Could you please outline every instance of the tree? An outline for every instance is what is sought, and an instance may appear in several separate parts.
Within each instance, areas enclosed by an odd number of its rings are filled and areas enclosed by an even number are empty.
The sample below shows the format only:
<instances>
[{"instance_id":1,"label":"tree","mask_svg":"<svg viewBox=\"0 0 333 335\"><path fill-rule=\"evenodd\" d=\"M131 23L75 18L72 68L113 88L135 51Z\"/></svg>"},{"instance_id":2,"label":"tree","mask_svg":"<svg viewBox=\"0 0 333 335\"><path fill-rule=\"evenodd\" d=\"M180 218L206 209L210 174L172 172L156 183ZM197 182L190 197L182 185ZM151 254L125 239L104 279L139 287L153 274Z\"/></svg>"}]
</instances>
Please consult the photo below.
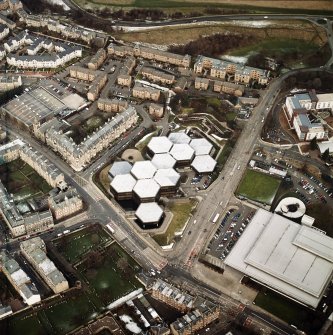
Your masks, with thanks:
<instances>
[{"instance_id":1,"label":"tree","mask_svg":"<svg viewBox=\"0 0 333 335\"><path fill-rule=\"evenodd\" d=\"M127 261L124 257L122 257L117 261L117 265L118 269L122 271L123 272L125 272L128 266L128 262Z\"/></svg>"},{"instance_id":2,"label":"tree","mask_svg":"<svg viewBox=\"0 0 333 335\"><path fill-rule=\"evenodd\" d=\"M322 85L321 79L319 77L315 77L317 78L314 78L312 83L314 88L317 89L319 89Z\"/></svg>"},{"instance_id":3,"label":"tree","mask_svg":"<svg viewBox=\"0 0 333 335\"><path fill-rule=\"evenodd\" d=\"M312 150L316 150L317 146L317 138L315 137L311 140L310 145L310 149Z\"/></svg>"},{"instance_id":4,"label":"tree","mask_svg":"<svg viewBox=\"0 0 333 335\"><path fill-rule=\"evenodd\" d=\"M328 161L328 160L330 156L329 149L328 147L322 155L322 158L325 162Z\"/></svg>"}]
</instances>

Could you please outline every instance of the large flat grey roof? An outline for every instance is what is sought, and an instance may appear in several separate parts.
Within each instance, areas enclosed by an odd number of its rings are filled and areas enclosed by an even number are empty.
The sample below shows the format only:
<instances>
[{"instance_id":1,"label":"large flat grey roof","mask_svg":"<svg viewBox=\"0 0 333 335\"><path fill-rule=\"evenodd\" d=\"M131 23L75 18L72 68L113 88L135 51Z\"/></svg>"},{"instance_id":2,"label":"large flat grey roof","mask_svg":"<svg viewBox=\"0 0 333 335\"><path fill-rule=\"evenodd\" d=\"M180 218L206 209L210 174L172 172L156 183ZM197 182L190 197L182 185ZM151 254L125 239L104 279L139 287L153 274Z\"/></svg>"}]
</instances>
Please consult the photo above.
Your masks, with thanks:
<instances>
[{"instance_id":1,"label":"large flat grey roof","mask_svg":"<svg viewBox=\"0 0 333 335\"><path fill-rule=\"evenodd\" d=\"M165 169L158 169L154 177L155 181L162 187L169 187L176 186L179 181L181 175L172 168L169 168Z\"/></svg>"},{"instance_id":2,"label":"large flat grey roof","mask_svg":"<svg viewBox=\"0 0 333 335\"><path fill-rule=\"evenodd\" d=\"M132 192L134 187L136 183L136 179L130 174L120 174L115 176L110 185L117 193L127 193Z\"/></svg>"},{"instance_id":3,"label":"large flat grey roof","mask_svg":"<svg viewBox=\"0 0 333 335\"><path fill-rule=\"evenodd\" d=\"M310 227L302 226L279 215L271 213L260 208L226 259L225 263L258 281L300 302L315 308L320 301L332 277L333 265L332 259L333 251L333 239Z\"/></svg>"},{"instance_id":4,"label":"large flat grey roof","mask_svg":"<svg viewBox=\"0 0 333 335\"><path fill-rule=\"evenodd\" d=\"M175 144L189 144L191 140L191 138L184 132L171 132L168 137L171 142Z\"/></svg>"},{"instance_id":5,"label":"large flat grey roof","mask_svg":"<svg viewBox=\"0 0 333 335\"><path fill-rule=\"evenodd\" d=\"M156 167L153 165L151 161L137 161L139 162L135 162L131 170L132 175L137 179L148 179L153 177L156 171Z\"/></svg>"},{"instance_id":6,"label":"large flat grey roof","mask_svg":"<svg viewBox=\"0 0 333 335\"><path fill-rule=\"evenodd\" d=\"M194 155L194 151L189 144L174 144L171 150L170 149L170 153L176 160L177 161L191 161Z\"/></svg>"},{"instance_id":7,"label":"large flat grey roof","mask_svg":"<svg viewBox=\"0 0 333 335\"><path fill-rule=\"evenodd\" d=\"M173 168L175 166L176 162L176 160L168 153L163 153L159 154L155 154L151 161L156 168L159 169Z\"/></svg>"},{"instance_id":8,"label":"large flat grey roof","mask_svg":"<svg viewBox=\"0 0 333 335\"><path fill-rule=\"evenodd\" d=\"M117 161L119 162L114 162L109 170L109 175L112 177L114 177L118 175L129 174L132 168L132 164L126 161Z\"/></svg>"},{"instance_id":9,"label":"large flat grey roof","mask_svg":"<svg viewBox=\"0 0 333 335\"><path fill-rule=\"evenodd\" d=\"M150 141L147 146L151 152L152 152L155 154L161 153L165 153L169 152L173 144L172 143L166 136L162 136L160 137L153 137Z\"/></svg>"},{"instance_id":10,"label":"large flat grey roof","mask_svg":"<svg viewBox=\"0 0 333 335\"><path fill-rule=\"evenodd\" d=\"M195 154L198 155L209 155L213 147L213 146L207 139L203 138L197 138L191 140L190 145L195 151Z\"/></svg>"},{"instance_id":11,"label":"large flat grey roof","mask_svg":"<svg viewBox=\"0 0 333 335\"><path fill-rule=\"evenodd\" d=\"M142 199L147 198L151 198L156 197L160 189L160 187L154 179L142 179L138 181L137 182L133 189L134 193L140 198Z\"/></svg>"}]
</instances>

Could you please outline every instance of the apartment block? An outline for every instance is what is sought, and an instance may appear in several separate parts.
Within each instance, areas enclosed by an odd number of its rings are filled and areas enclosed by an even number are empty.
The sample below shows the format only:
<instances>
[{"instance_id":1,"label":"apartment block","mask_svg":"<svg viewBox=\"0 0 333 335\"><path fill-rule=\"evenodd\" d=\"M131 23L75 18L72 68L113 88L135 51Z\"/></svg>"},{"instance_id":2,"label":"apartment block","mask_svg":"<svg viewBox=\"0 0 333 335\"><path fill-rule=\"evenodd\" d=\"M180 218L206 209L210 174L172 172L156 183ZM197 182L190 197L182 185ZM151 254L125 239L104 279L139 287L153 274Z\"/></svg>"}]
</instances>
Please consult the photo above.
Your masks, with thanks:
<instances>
[{"instance_id":1,"label":"apartment block","mask_svg":"<svg viewBox=\"0 0 333 335\"><path fill-rule=\"evenodd\" d=\"M53 262L47 257L47 253L45 243L40 237L36 237L20 243L20 249L22 253L27 260L52 290L56 294L63 292L69 288L68 282L63 275L57 268Z\"/></svg>"},{"instance_id":2,"label":"apartment block","mask_svg":"<svg viewBox=\"0 0 333 335\"><path fill-rule=\"evenodd\" d=\"M0 268L8 280L14 288L20 295L23 299L24 303L30 306L34 304L39 303L41 300L40 294L38 292L35 285L28 276L22 269L16 261L12 258L3 250L0 254Z\"/></svg>"},{"instance_id":3,"label":"apartment block","mask_svg":"<svg viewBox=\"0 0 333 335\"><path fill-rule=\"evenodd\" d=\"M186 312L192 309L195 298L188 294L183 292L170 284L165 282L159 279L154 282L150 288L151 293L154 298L163 302L173 307L182 312Z\"/></svg>"},{"instance_id":4,"label":"apartment block","mask_svg":"<svg viewBox=\"0 0 333 335\"><path fill-rule=\"evenodd\" d=\"M237 96L239 97L243 95L244 91L244 86L242 85L237 84L229 82L221 81L214 81L214 85L213 88L214 92L224 93Z\"/></svg>"},{"instance_id":5,"label":"apartment block","mask_svg":"<svg viewBox=\"0 0 333 335\"><path fill-rule=\"evenodd\" d=\"M148 108L149 114L155 118L162 118L164 113L164 109L163 105L154 103L150 103Z\"/></svg>"},{"instance_id":6,"label":"apartment block","mask_svg":"<svg viewBox=\"0 0 333 335\"><path fill-rule=\"evenodd\" d=\"M207 90L209 86L209 79L197 77L195 80L195 88L199 90Z\"/></svg>"},{"instance_id":7,"label":"apartment block","mask_svg":"<svg viewBox=\"0 0 333 335\"><path fill-rule=\"evenodd\" d=\"M4 76L0 76L0 91L6 91L11 90L18 87L22 86L22 81L21 76L16 76L2 75Z\"/></svg>"},{"instance_id":8,"label":"apartment block","mask_svg":"<svg viewBox=\"0 0 333 335\"><path fill-rule=\"evenodd\" d=\"M107 54L105 49L102 48L101 47L91 59L88 64L88 68L92 70L96 70L102 65L106 58Z\"/></svg>"},{"instance_id":9,"label":"apartment block","mask_svg":"<svg viewBox=\"0 0 333 335\"><path fill-rule=\"evenodd\" d=\"M103 111L110 112L116 112L114 113L122 112L128 108L128 103L126 100L110 99L99 98L97 102L97 105L98 109Z\"/></svg>"},{"instance_id":10,"label":"apartment block","mask_svg":"<svg viewBox=\"0 0 333 335\"><path fill-rule=\"evenodd\" d=\"M20 157L20 153L21 147L25 144L19 139L17 139L1 146L0 147L0 160L1 164L6 163L8 163L17 159Z\"/></svg>"},{"instance_id":11,"label":"apartment block","mask_svg":"<svg viewBox=\"0 0 333 335\"><path fill-rule=\"evenodd\" d=\"M71 215L79 211L83 208L83 202L81 198L75 189L72 188L68 190L60 193L54 196L49 197L48 200L49 207L55 219L58 220Z\"/></svg>"},{"instance_id":12,"label":"apartment block","mask_svg":"<svg viewBox=\"0 0 333 335\"><path fill-rule=\"evenodd\" d=\"M75 78L81 80L90 81L90 82L94 80L97 76L100 73L98 72L93 70L78 66L71 66L69 69L69 73L70 77Z\"/></svg>"},{"instance_id":13,"label":"apartment block","mask_svg":"<svg viewBox=\"0 0 333 335\"><path fill-rule=\"evenodd\" d=\"M9 28L5 25L4 24L0 24L0 40L1 40L8 36L9 32L10 32Z\"/></svg>"},{"instance_id":14,"label":"apartment block","mask_svg":"<svg viewBox=\"0 0 333 335\"><path fill-rule=\"evenodd\" d=\"M123 86L130 87L132 82L132 77L130 75L122 74L117 77L117 84Z\"/></svg>"},{"instance_id":15,"label":"apartment block","mask_svg":"<svg viewBox=\"0 0 333 335\"><path fill-rule=\"evenodd\" d=\"M175 76L164 72L159 70L148 67L143 67L141 70L141 74L145 77L154 82L171 85L172 84L175 82Z\"/></svg>"},{"instance_id":16,"label":"apartment block","mask_svg":"<svg viewBox=\"0 0 333 335\"><path fill-rule=\"evenodd\" d=\"M178 66L189 68L191 61L191 57L188 55L180 55L156 49L143 46L137 44L134 46L122 45L118 45L111 43L108 47L108 51L109 55L115 55L121 57L131 56L140 57L147 59Z\"/></svg>"},{"instance_id":17,"label":"apartment block","mask_svg":"<svg viewBox=\"0 0 333 335\"><path fill-rule=\"evenodd\" d=\"M93 80L91 85L87 93L87 96L88 100L93 101L95 101L98 97L101 91L105 85L107 81L107 75L103 73L97 75L95 79Z\"/></svg>"},{"instance_id":18,"label":"apartment block","mask_svg":"<svg viewBox=\"0 0 333 335\"><path fill-rule=\"evenodd\" d=\"M136 85L133 87L132 93L133 97L139 98L145 100L149 100L158 101L158 100L160 96L160 90L150 87L144 87L138 84L134 84Z\"/></svg>"},{"instance_id":19,"label":"apartment block","mask_svg":"<svg viewBox=\"0 0 333 335\"><path fill-rule=\"evenodd\" d=\"M9 19L5 16L1 14L0 15L0 23L4 24L5 25L10 29L12 30L16 27L16 23L13 21Z\"/></svg>"}]
</instances>

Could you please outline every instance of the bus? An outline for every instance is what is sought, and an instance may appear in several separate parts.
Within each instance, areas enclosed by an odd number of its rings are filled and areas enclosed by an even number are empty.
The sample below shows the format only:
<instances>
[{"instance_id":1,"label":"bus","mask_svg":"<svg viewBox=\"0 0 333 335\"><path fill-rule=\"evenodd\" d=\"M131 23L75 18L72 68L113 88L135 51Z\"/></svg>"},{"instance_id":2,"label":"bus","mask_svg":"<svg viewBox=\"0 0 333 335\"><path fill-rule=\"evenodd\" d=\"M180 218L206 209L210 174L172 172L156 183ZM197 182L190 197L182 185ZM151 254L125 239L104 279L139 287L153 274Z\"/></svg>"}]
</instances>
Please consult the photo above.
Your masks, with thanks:
<instances>
[{"instance_id":1,"label":"bus","mask_svg":"<svg viewBox=\"0 0 333 335\"><path fill-rule=\"evenodd\" d=\"M212 221L214 225L216 223L220 215L221 214L217 213Z\"/></svg>"}]
</instances>

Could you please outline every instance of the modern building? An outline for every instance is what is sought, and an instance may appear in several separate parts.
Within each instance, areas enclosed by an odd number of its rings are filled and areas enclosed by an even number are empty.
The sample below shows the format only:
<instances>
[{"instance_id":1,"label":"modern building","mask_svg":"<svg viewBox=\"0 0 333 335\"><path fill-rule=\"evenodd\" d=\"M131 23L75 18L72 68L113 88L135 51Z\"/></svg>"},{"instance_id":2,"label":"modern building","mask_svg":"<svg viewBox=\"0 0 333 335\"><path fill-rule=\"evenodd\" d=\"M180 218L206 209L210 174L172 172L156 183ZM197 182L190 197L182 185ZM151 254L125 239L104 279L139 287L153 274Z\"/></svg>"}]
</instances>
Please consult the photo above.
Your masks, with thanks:
<instances>
[{"instance_id":1,"label":"modern building","mask_svg":"<svg viewBox=\"0 0 333 335\"><path fill-rule=\"evenodd\" d=\"M124 45L118 45L111 43L108 47L108 55L114 55L122 57L131 56L137 57L141 57L145 59L154 60L160 62L187 68L190 66L191 61L191 57L188 55L180 55L148 47L142 46L138 44L134 46Z\"/></svg>"},{"instance_id":2,"label":"modern building","mask_svg":"<svg viewBox=\"0 0 333 335\"><path fill-rule=\"evenodd\" d=\"M44 242L40 237L36 237L29 240L20 243L20 249L23 255L52 290L56 294L63 292L69 288L68 282L63 275L57 268L53 262L47 257L46 252L46 247Z\"/></svg>"},{"instance_id":3,"label":"modern building","mask_svg":"<svg viewBox=\"0 0 333 335\"><path fill-rule=\"evenodd\" d=\"M163 212L162 208L155 202L150 202L146 203L141 203L135 213L140 225L144 228L151 228L158 227L160 224L163 218L164 213Z\"/></svg>"},{"instance_id":4,"label":"modern building","mask_svg":"<svg viewBox=\"0 0 333 335\"><path fill-rule=\"evenodd\" d=\"M173 144L172 143L166 136L162 136L158 137L152 137L147 146L147 148L150 154L152 155L164 153L168 153L172 147Z\"/></svg>"},{"instance_id":5,"label":"modern building","mask_svg":"<svg viewBox=\"0 0 333 335\"><path fill-rule=\"evenodd\" d=\"M180 166L189 165L193 159L195 154L194 149L188 144L174 144L170 150L170 154L175 158L176 162L176 166Z\"/></svg>"},{"instance_id":6,"label":"modern building","mask_svg":"<svg viewBox=\"0 0 333 335\"><path fill-rule=\"evenodd\" d=\"M108 172L108 175L112 178L116 177L118 175L130 174L132 168L132 164L126 161L117 161L113 163Z\"/></svg>"},{"instance_id":7,"label":"modern building","mask_svg":"<svg viewBox=\"0 0 333 335\"><path fill-rule=\"evenodd\" d=\"M87 65L88 65L88 68L92 70L96 70L102 65L106 58L107 54L105 49L101 48L100 47L96 53L90 60Z\"/></svg>"},{"instance_id":8,"label":"modern building","mask_svg":"<svg viewBox=\"0 0 333 335\"><path fill-rule=\"evenodd\" d=\"M158 154L155 154L153 157L151 161L154 166L158 169L161 169L174 168L176 161L169 153L162 153Z\"/></svg>"},{"instance_id":9,"label":"modern building","mask_svg":"<svg viewBox=\"0 0 333 335\"><path fill-rule=\"evenodd\" d=\"M184 132L171 132L168 136L169 140L174 144L189 144L191 140L191 138Z\"/></svg>"},{"instance_id":10,"label":"modern building","mask_svg":"<svg viewBox=\"0 0 333 335\"><path fill-rule=\"evenodd\" d=\"M159 197L160 187L158 183L153 179L149 179L142 179L138 180L133 189L134 199L139 203L155 202L158 198Z\"/></svg>"},{"instance_id":11,"label":"modern building","mask_svg":"<svg viewBox=\"0 0 333 335\"><path fill-rule=\"evenodd\" d=\"M121 200L129 200L133 198L133 191L134 187L137 182L137 181L132 175L128 173L129 174L119 174L115 176L110 184L110 189L115 198L116 199L120 201Z\"/></svg>"},{"instance_id":12,"label":"modern building","mask_svg":"<svg viewBox=\"0 0 333 335\"><path fill-rule=\"evenodd\" d=\"M210 155L212 151L213 147L213 146L207 139L203 138L197 138L191 140L190 145L194 150L195 151L195 155Z\"/></svg>"},{"instance_id":13,"label":"modern building","mask_svg":"<svg viewBox=\"0 0 333 335\"><path fill-rule=\"evenodd\" d=\"M333 269L333 239L314 228L296 223L275 213L271 213L262 209L259 209L238 241L225 260L226 265L239 271L253 280L298 302L315 309L319 303L332 279Z\"/></svg>"},{"instance_id":14,"label":"modern building","mask_svg":"<svg viewBox=\"0 0 333 335\"><path fill-rule=\"evenodd\" d=\"M196 172L200 174L205 173L209 173L213 172L217 164L217 162L209 155L199 155L201 156L196 156L193 160L191 164L191 166Z\"/></svg>"},{"instance_id":15,"label":"modern building","mask_svg":"<svg viewBox=\"0 0 333 335\"><path fill-rule=\"evenodd\" d=\"M158 169L154 177L154 179L160 186L160 192L161 196L167 195L171 195L175 194L177 190L180 183L180 174L177 172L172 168L161 168L163 169Z\"/></svg>"},{"instance_id":16,"label":"modern building","mask_svg":"<svg viewBox=\"0 0 333 335\"><path fill-rule=\"evenodd\" d=\"M317 145L321 155L323 155L326 150L328 149L330 157L333 153L333 141L331 140L327 140L329 141L323 141L318 143Z\"/></svg>"},{"instance_id":17,"label":"modern building","mask_svg":"<svg viewBox=\"0 0 333 335\"><path fill-rule=\"evenodd\" d=\"M144 179L148 179L153 178L154 175L157 169L156 168L152 163L153 162L146 160L148 161L141 161L135 162L132 169L131 168L131 173L137 180Z\"/></svg>"},{"instance_id":18,"label":"modern building","mask_svg":"<svg viewBox=\"0 0 333 335\"><path fill-rule=\"evenodd\" d=\"M0 269L14 288L20 295L23 299L24 303L30 306L34 304L39 303L41 300L40 294L38 292L35 285L28 276L14 259L9 256L6 252L2 251L0 254Z\"/></svg>"},{"instance_id":19,"label":"modern building","mask_svg":"<svg viewBox=\"0 0 333 335\"><path fill-rule=\"evenodd\" d=\"M297 198L293 197L286 197L281 200L276 207L274 211L274 212L291 219L297 219L301 217L305 214L306 210L306 206L305 206L304 202Z\"/></svg>"}]
</instances>

